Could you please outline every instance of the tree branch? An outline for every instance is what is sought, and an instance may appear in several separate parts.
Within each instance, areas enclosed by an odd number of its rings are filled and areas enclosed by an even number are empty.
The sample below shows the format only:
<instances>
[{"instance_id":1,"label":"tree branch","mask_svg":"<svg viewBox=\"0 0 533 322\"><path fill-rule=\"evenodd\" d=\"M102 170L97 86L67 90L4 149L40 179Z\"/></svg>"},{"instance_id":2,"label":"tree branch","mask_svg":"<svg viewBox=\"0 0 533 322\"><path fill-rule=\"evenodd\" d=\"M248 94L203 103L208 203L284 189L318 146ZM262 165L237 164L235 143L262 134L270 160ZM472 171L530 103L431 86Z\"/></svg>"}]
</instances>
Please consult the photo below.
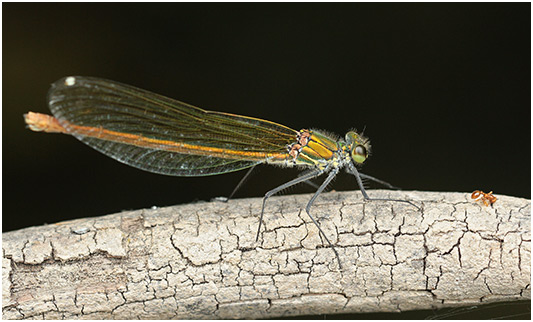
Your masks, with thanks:
<instances>
[{"instance_id":1,"label":"tree branch","mask_svg":"<svg viewBox=\"0 0 533 322\"><path fill-rule=\"evenodd\" d=\"M293 315L362 312L394 312L530 298L530 200L498 195L493 208L471 200L469 193L447 193L370 190L370 197L408 199L421 206L421 211L410 205L396 202L364 202L359 192L332 192L321 195L311 210L338 251L344 267L340 270L332 250L325 245L303 208L311 195L295 195L270 198L265 209L264 228L257 243L255 237L262 200L258 198L192 204L163 208L139 210L24 229L3 234L3 319L28 318L55 319L88 318L92 319L243 318L263 318Z\"/></svg>"}]
</instances>

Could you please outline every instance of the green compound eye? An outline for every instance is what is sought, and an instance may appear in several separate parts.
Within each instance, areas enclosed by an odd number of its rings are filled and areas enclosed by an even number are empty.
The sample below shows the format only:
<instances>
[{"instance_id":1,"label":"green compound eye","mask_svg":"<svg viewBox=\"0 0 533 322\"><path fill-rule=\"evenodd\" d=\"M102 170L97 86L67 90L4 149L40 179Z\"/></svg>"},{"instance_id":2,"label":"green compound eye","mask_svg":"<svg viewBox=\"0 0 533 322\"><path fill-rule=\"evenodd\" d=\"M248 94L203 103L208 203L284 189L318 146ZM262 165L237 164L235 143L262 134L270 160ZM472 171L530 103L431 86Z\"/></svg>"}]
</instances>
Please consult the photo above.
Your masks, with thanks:
<instances>
[{"instance_id":1,"label":"green compound eye","mask_svg":"<svg viewBox=\"0 0 533 322\"><path fill-rule=\"evenodd\" d=\"M366 160L367 156L367 152L366 148L362 145L357 145L352 151L352 159L357 163L362 163Z\"/></svg>"}]
</instances>

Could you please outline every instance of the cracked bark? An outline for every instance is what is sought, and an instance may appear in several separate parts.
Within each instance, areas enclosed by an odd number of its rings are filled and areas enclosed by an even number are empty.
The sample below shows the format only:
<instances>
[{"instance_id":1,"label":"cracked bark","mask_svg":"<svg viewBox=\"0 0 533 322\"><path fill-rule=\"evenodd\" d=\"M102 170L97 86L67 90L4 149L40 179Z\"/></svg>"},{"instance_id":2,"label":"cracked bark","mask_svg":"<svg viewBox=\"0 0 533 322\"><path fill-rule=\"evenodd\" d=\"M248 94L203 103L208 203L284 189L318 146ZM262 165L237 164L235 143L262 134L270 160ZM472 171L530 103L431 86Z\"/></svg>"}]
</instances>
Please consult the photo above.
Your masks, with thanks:
<instances>
[{"instance_id":1,"label":"cracked bark","mask_svg":"<svg viewBox=\"0 0 533 322\"><path fill-rule=\"evenodd\" d=\"M255 237L262 199L232 200L228 203L210 202L124 212L96 218L83 219L3 233L3 318L75 319L260 318L294 315L360 312L392 312L477 304L489 302L530 299L530 200L498 195L494 208L470 200L470 193L416 192L373 190L371 196L413 200L422 210L396 202L364 202L359 192L335 192L322 194L311 211L339 252L343 265L340 271L331 249L325 246L315 227L302 209L310 195L296 195L270 198L265 211L264 228L257 243Z\"/></svg>"}]
</instances>

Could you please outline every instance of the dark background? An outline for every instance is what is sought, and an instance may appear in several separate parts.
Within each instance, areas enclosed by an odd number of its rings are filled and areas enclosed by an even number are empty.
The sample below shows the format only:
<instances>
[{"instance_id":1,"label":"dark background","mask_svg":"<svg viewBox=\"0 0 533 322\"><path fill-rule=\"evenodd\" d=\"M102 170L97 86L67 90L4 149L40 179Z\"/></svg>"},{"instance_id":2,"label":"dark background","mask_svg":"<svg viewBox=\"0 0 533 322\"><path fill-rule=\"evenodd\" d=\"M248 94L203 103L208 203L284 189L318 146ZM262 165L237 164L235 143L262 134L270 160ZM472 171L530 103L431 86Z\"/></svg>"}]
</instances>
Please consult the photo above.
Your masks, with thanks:
<instances>
[{"instance_id":1,"label":"dark background","mask_svg":"<svg viewBox=\"0 0 533 322\"><path fill-rule=\"evenodd\" d=\"M359 4L3 4L3 231L77 218L110 214L121 210L173 205L229 195L244 173L194 178L167 177L137 170L110 159L68 136L37 133L25 129L22 114L30 110L48 114L46 94L51 83L67 75L98 76L137 86L207 109L264 118L295 128L319 128L343 135L348 129L364 129L373 144L373 153L362 171L408 190L456 191L471 192L476 189L527 198L531 196L530 49L530 3ZM264 166L240 190L236 197L256 197L296 176L297 171ZM354 178L342 173L331 188L338 190L357 189ZM290 192L311 192L312 188L303 186Z\"/></svg>"}]
</instances>

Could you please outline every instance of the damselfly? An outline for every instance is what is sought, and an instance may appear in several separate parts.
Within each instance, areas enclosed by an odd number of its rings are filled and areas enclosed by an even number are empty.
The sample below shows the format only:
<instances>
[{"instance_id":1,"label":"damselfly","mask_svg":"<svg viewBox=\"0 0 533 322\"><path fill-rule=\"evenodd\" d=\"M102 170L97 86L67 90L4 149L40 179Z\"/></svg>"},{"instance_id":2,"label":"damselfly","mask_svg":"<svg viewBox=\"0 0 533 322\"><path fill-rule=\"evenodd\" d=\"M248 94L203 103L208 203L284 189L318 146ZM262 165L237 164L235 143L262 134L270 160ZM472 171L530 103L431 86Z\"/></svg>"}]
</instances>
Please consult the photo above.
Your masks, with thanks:
<instances>
[{"instance_id":1,"label":"damselfly","mask_svg":"<svg viewBox=\"0 0 533 322\"><path fill-rule=\"evenodd\" d=\"M419 208L411 202L405 200L369 198L361 178L387 183L359 172L355 166L363 164L369 155L370 147L369 140L354 131L348 132L343 140L329 134L314 130L304 129L297 131L282 125L261 119L219 112L208 111L150 92L116 82L97 78L70 76L55 82L48 93L49 106L53 116L30 112L24 116L30 130L70 134L95 149L125 164L151 172L175 176L202 176L226 173L252 167L262 163L284 166L309 168L304 174L268 192L264 196L256 239L259 237L266 200L271 196L293 185L311 180L323 174L329 174L306 205L306 212L335 253L340 267L341 263L337 251L310 212L311 205L343 167L354 175L365 200L377 200L405 202Z\"/></svg>"}]
</instances>

